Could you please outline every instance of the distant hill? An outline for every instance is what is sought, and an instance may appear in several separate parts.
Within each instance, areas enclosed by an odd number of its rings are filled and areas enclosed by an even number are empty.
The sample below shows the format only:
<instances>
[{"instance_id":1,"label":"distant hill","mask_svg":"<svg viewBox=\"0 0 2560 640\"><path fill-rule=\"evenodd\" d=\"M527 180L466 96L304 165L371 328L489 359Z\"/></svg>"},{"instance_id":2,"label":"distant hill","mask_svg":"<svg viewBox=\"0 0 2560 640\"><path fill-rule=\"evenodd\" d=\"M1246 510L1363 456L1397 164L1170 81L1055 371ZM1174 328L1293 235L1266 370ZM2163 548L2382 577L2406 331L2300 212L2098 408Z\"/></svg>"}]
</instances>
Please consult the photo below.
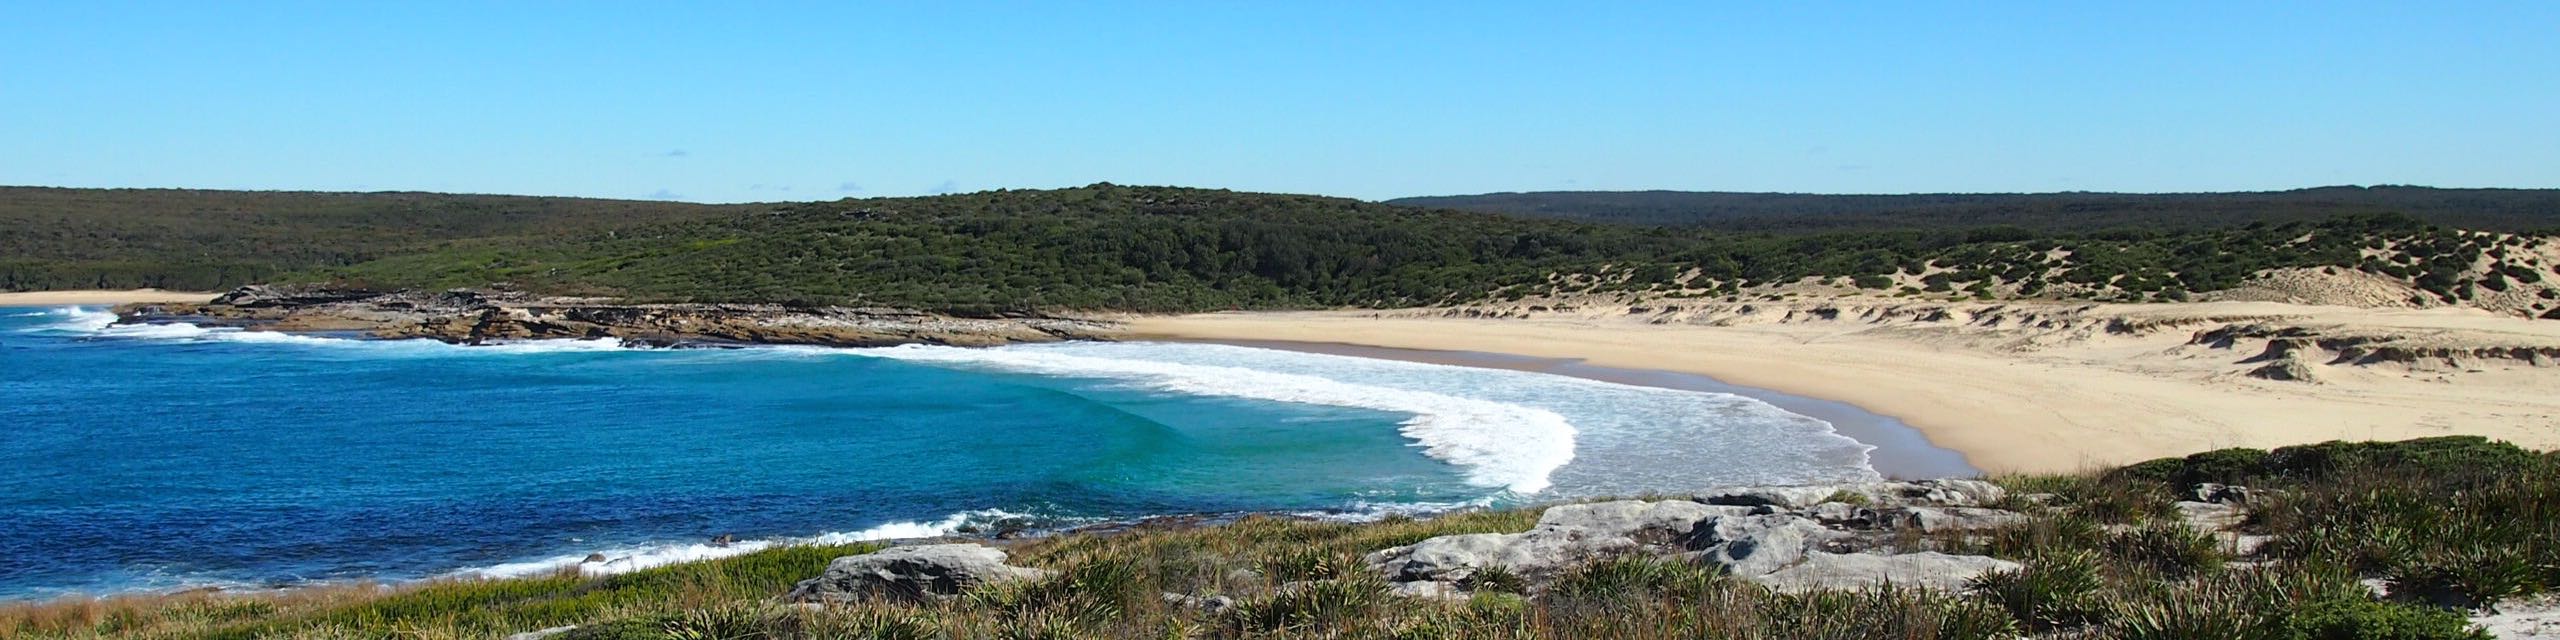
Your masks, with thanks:
<instances>
[{"instance_id":1,"label":"distant hill","mask_svg":"<svg viewBox=\"0 0 2560 640\"><path fill-rule=\"evenodd\" d=\"M1788 232L1839 230L1934 229L1998 226L2015 226L2044 231L2087 231L2134 228L2169 229L2235 226L2257 221L2284 222L2355 214L2400 213L2434 224L2467 229L2511 232L2560 228L2560 189L2448 189L2406 186L2343 186L2267 192L2151 194L2100 193L1848 195L1663 191L1595 192L1535 192L1401 198L1388 203L1408 206L1457 209L1530 217L1619 224L1702 227L1722 230Z\"/></svg>"},{"instance_id":2,"label":"distant hill","mask_svg":"<svg viewBox=\"0 0 2560 640\"><path fill-rule=\"evenodd\" d=\"M327 282L386 289L489 287L642 300L887 306L974 313L1038 310L1190 311L1241 308L1399 307L1590 296L1720 298L1784 296L1786 287L1826 285L1835 293L1917 298L2171 300L2254 285L2272 276L2378 292L2365 305L2471 305L2519 315L2560 317L2560 239L2465 231L2398 214L2303 213L2289 220L2198 214L2123 228L2065 222L2114 218L2015 215L1920 225L1886 214L1832 218L1834 225L1775 234L1542 219L1314 196L1103 184L1077 188L719 206L657 202L408 193L360 194L0 188L0 289L130 288L213 289L258 282Z\"/></svg>"},{"instance_id":3,"label":"distant hill","mask_svg":"<svg viewBox=\"0 0 2560 640\"><path fill-rule=\"evenodd\" d=\"M348 265L438 248L459 241L554 236L700 218L741 210L738 206L716 206L674 202L398 192L350 193L160 189L84 189L41 187L0 187L0 290L154 287L181 290L206 290L262 281L284 272Z\"/></svg>"}]
</instances>

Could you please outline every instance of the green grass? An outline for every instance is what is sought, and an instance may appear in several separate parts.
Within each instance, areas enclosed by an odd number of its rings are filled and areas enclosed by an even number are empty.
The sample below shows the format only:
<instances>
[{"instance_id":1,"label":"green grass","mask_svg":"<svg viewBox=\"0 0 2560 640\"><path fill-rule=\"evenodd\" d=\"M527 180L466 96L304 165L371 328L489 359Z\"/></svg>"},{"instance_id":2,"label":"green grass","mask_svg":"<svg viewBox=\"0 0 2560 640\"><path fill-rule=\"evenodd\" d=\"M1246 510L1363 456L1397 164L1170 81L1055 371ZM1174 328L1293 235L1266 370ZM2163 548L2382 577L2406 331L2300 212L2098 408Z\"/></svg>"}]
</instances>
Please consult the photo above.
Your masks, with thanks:
<instances>
[{"instance_id":1,"label":"green grass","mask_svg":"<svg viewBox=\"0 0 2560 640\"><path fill-rule=\"evenodd\" d=\"M567 624L581 625L562 640L657 640L711 638L1653 638L1898 640L2038 637L2129 640L2162 638L2455 640L2477 638L2460 611L2548 590L2560 579L2560 459L2472 437L2394 443L2338 443L2272 450L2215 452L2099 473L1997 479L2015 492L2053 493L2050 500L2010 500L2028 518L1997 530L1907 536L1896 543L1956 553L1982 553L2019 561L2022 570L1982 575L1957 594L1888 589L1786 595L1676 558L1623 557L1599 560L1538 583L1508 571L1483 571L1468 580L1474 596L1448 601L1401 599L1358 561L1363 554L1440 535L1523 531L1535 523L1537 509L1476 512L1355 524L1256 516L1216 526L1148 526L1106 535L1067 535L1012 544L1012 562L1055 570L1052 576L921 604L873 603L808 610L775 601L794 582L820 573L829 559L871 547L795 547L601 578L563 575L506 580L442 582L393 588L344 586L262 595L204 594L62 601L0 607L0 638L485 638ZM2242 530L2276 539L2260 557L2234 559L2174 518L2177 482L2199 478L2246 484L2255 490ZM1167 601L1164 594L1229 598L1231 608L1196 608ZM2378 577L2407 597L2381 602L2358 581Z\"/></svg>"}]
</instances>

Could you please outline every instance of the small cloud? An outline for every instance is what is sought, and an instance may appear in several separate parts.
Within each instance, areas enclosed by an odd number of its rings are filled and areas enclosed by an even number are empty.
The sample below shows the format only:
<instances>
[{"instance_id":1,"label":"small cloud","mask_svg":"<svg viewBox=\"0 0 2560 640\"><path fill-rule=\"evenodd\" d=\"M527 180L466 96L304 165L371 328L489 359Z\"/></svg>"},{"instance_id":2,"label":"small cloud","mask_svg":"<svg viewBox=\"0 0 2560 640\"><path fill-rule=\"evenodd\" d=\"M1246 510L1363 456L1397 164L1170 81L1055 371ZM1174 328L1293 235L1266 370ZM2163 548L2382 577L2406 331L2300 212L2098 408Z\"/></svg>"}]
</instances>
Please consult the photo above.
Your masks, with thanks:
<instances>
[{"instance_id":1,"label":"small cloud","mask_svg":"<svg viewBox=\"0 0 2560 640\"><path fill-rule=\"evenodd\" d=\"M670 150L662 154L662 157L677 158L687 157L691 154L687 150L679 148Z\"/></svg>"},{"instance_id":2,"label":"small cloud","mask_svg":"<svg viewBox=\"0 0 2560 640\"><path fill-rule=\"evenodd\" d=\"M655 200L683 200L684 196L667 189L661 188L644 197Z\"/></svg>"},{"instance_id":3,"label":"small cloud","mask_svg":"<svg viewBox=\"0 0 2560 640\"><path fill-rule=\"evenodd\" d=\"M956 181L950 180L944 180L932 189L931 193L939 195L958 192L960 188Z\"/></svg>"},{"instance_id":4,"label":"small cloud","mask_svg":"<svg viewBox=\"0 0 2560 640\"><path fill-rule=\"evenodd\" d=\"M863 191L864 187L858 183L853 181L845 181L836 186L836 191L849 193Z\"/></svg>"}]
</instances>

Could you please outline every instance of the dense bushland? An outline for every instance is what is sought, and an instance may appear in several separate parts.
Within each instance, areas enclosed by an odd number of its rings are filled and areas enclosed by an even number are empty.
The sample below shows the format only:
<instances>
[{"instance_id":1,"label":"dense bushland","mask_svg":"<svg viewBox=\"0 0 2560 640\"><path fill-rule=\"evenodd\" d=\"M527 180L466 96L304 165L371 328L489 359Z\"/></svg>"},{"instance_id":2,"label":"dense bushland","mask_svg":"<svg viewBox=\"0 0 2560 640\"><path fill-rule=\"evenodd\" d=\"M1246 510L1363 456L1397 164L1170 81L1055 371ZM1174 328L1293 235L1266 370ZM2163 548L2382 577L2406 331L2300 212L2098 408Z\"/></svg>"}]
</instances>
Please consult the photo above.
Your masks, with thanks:
<instances>
[{"instance_id":1,"label":"dense bushland","mask_svg":"<svg viewBox=\"0 0 2560 640\"><path fill-rule=\"evenodd\" d=\"M213 289L256 282L336 280L365 286L427 288L506 286L547 293L601 294L653 300L869 304L957 311L1095 309L1147 311L1450 304L1549 295L1637 292L1674 296L1736 296L1752 287L1820 279L1881 294L2168 301L2232 286L2262 270L2299 267L2357 270L2413 284L2422 303L2454 303L2560 276L2537 257L2549 239L2444 230L2401 215L2368 214L2214 227L2129 229L1878 225L1805 234L1737 233L1707 229L1609 226L1384 205L1336 198L1100 184L1085 188L719 207L670 203L421 194L325 194L0 188L0 289L122 288ZM2539 314L2560 301L2542 301L2523 311Z\"/></svg>"},{"instance_id":2,"label":"dense bushland","mask_svg":"<svg viewBox=\"0 0 2560 640\"><path fill-rule=\"evenodd\" d=\"M2109 193L2105 192L1865 195L1652 191L1606 192L1539 192L1403 198L1390 203L1557 219L1623 224L1686 226L1732 231L1809 232L1858 230L1970 228L2007 225L2049 232L2083 232L2113 229L2210 229L2260 223L2311 221L2346 215L2401 213L2441 226L2505 232L2560 229L2560 189L2453 189L2387 185L2369 187L2337 186L2270 192L2196 193Z\"/></svg>"},{"instance_id":3,"label":"dense bushland","mask_svg":"<svg viewBox=\"0 0 2560 640\"><path fill-rule=\"evenodd\" d=\"M0 606L0 638L481 638L565 624L582 625L562 639L781 638L1245 638L1252 637L1451 638L1983 639L2000 638L2321 640L2363 638L2478 639L2463 613L2560 586L2560 458L2466 436L2393 443L2335 443L2261 451L2216 451L2091 474L2000 478L2026 520L1987 532L1929 534L1907 544L2018 560L2023 570L1983 575L1960 594L1895 589L1784 594L1677 559L1625 557L1596 561L1532 590L1520 577L1490 570L1469 578L1474 596L1457 602L1396 598L1358 560L1366 552L1447 534L1521 531L1535 522L1537 510L1488 511L1360 524L1257 517L1213 527L1153 526L1106 535L1074 534L1011 546L1015 562L1058 570L1057 575L928 604L877 603L809 609L774 602L795 580L816 575L830 556L865 550L859 547L790 548L605 578L553 577L393 588L332 588L274 596L185 595ZM2273 537L2259 554L2234 558L2218 535L2188 528L2175 505L2198 482L2248 483L2240 533ZM1169 601L1163 594L1233 597L1232 607L1208 610ZM2359 580L2379 580L2391 594L2382 598Z\"/></svg>"},{"instance_id":4,"label":"dense bushland","mask_svg":"<svg viewBox=\"0 0 2560 640\"><path fill-rule=\"evenodd\" d=\"M453 240L507 237L546 237L717 215L737 208L665 202L421 193L341 193L0 187L0 290L27 290L152 287L179 290L211 290L265 281L291 271L354 264L383 257L431 250Z\"/></svg>"},{"instance_id":5,"label":"dense bushland","mask_svg":"<svg viewBox=\"0 0 2560 640\"><path fill-rule=\"evenodd\" d=\"M1750 286L1831 277L1880 287L1894 276L1915 278L1927 291L2111 299L2183 299L2188 293L2226 288L2263 269L2314 266L2443 275L2442 301L2470 295L2473 265L2491 236L2435 229L2398 216L2363 216L2174 233L2129 231L2057 236L2012 228L1764 236L1681 229L1610 227L1393 207L1340 199L1188 189L1099 185L1089 188L802 204L761 212L527 243L483 243L306 274L379 286L454 287L500 282L535 290L694 301L781 301L953 308L1107 309L1151 311L1337 306L1389 307L1461 303L1532 295L1632 291L1678 296L1733 295ZM2367 260L2368 248L2416 246L2429 257Z\"/></svg>"}]
</instances>

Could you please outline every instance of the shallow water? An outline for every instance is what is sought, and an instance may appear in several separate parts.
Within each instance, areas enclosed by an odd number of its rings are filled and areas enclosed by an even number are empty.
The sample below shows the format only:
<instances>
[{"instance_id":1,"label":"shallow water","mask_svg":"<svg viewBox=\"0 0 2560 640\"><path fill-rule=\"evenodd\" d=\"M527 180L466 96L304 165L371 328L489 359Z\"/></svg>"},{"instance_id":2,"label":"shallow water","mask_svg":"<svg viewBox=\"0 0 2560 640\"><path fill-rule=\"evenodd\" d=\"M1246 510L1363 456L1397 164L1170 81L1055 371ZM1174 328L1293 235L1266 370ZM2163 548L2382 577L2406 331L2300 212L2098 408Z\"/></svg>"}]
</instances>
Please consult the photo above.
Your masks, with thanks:
<instances>
[{"instance_id":1,"label":"shallow water","mask_svg":"<svg viewBox=\"0 0 2560 640\"><path fill-rule=\"evenodd\" d=\"M1737 395L1625 385L1546 374L1205 344L1060 344L990 348L638 350L607 342L554 341L479 347L242 332L180 325L114 326L103 312L68 309L0 309L0 598L63 593L546 571L598 551L615 561L587 568L605 572L749 550L775 541L868 539L1195 512L1318 511L1345 515L1739 484L1873 479L1866 446L1833 433L1828 424ZM728 547L701 544L723 533L749 542Z\"/></svg>"}]
</instances>

